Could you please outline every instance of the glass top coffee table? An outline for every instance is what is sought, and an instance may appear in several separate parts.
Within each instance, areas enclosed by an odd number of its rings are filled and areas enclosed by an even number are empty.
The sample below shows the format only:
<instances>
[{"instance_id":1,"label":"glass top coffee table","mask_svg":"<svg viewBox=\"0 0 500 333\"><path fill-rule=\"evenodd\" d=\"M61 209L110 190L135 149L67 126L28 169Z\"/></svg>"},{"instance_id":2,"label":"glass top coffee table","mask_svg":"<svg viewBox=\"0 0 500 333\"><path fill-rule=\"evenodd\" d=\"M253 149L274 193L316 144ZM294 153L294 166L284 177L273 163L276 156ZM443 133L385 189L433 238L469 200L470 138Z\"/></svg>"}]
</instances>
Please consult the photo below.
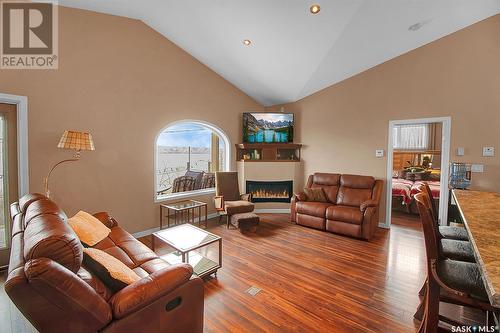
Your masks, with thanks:
<instances>
[{"instance_id":1,"label":"glass top coffee table","mask_svg":"<svg viewBox=\"0 0 500 333\"><path fill-rule=\"evenodd\" d=\"M190 224L183 224L178 226L173 227L153 233L153 251L158 246L157 242L161 242L173 251L161 257L171 264L184 263L190 264L193 268L194 273L200 277L207 276L213 274L217 275L217 270L222 267L222 238L216 235Z\"/></svg>"},{"instance_id":2,"label":"glass top coffee table","mask_svg":"<svg viewBox=\"0 0 500 333\"><path fill-rule=\"evenodd\" d=\"M170 227L171 211L173 211L173 224L176 225L180 222L194 223L197 218L198 222L198 225L201 225L202 219L202 212L204 209L204 214L205 228L207 228L208 219L207 218L207 203L195 200L185 200L185 201L163 204L160 205L160 229L163 229L163 224L164 214L163 210L166 209L167 225L168 229Z\"/></svg>"}]
</instances>

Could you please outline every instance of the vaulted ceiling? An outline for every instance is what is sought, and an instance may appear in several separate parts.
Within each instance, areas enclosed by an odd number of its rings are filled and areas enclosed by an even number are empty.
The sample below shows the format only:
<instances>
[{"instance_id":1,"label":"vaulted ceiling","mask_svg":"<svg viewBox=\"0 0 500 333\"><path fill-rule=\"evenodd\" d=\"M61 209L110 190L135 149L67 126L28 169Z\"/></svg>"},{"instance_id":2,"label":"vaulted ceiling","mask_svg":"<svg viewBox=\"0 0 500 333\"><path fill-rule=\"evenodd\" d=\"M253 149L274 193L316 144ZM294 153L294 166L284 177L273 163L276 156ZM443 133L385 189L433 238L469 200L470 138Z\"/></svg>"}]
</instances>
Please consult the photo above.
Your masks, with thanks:
<instances>
[{"instance_id":1,"label":"vaulted ceiling","mask_svg":"<svg viewBox=\"0 0 500 333\"><path fill-rule=\"evenodd\" d=\"M259 0L59 0L60 5L140 19L246 93L265 106L295 101L386 61L500 12L500 0ZM321 5L321 11L315 15L310 14L309 7L315 3ZM243 44L244 38L253 41L249 47Z\"/></svg>"}]
</instances>

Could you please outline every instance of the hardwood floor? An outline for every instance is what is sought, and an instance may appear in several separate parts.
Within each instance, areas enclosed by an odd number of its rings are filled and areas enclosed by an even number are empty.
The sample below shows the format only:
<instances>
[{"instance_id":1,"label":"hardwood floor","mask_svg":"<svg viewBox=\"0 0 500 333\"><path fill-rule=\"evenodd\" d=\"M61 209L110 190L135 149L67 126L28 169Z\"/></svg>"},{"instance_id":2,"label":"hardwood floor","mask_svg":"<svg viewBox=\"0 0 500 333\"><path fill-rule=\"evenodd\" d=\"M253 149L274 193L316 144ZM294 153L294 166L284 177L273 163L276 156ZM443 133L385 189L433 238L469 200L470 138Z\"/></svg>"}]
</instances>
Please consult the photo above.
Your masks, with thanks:
<instances>
[{"instance_id":1,"label":"hardwood floor","mask_svg":"<svg viewBox=\"0 0 500 333\"><path fill-rule=\"evenodd\" d=\"M423 241L418 223L407 222L410 226L394 225L391 231L380 229L372 242L367 242L319 231L288 223L288 214L261 214L261 226L256 234L242 235L239 231L219 226L212 220L208 230L223 237L223 268L219 271L217 279L208 280L205 285L205 332L405 332L415 332L415 327L412 316L419 302L417 294L424 279L424 260ZM262 290L254 297L244 292L252 285ZM140 240L149 245L151 240L147 237Z\"/></svg>"},{"instance_id":2,"label":"hardwood floor","mask_svg":"<svg viewBox=\"0 0 500 333\"><path fill-rule=\"evenodd\" d=\"M244 235L236 230L217 225L216 219L209 222L209 230L223 237L223 266L216 277L205 281L205 332L416 332L412 316L419 302L417 294L424 279L425 252L418 218L395 214L391 230L379 229L373 242L366 242L290 224L286 214L261 214L261 224L257 233ZM9 316L18 312L11 304L2 288L0 295L0 332L32 332L29 323L8 326ZM255 297L245 292L252 285L262 290ZM147 245L151 246L151 236L140 239ZM461 315L467 316L467 312L453 308ZM5 279L4 273L0 278L2 286ZM162 248L156 250L162 255Z\"/></svg>"}]
</instances>

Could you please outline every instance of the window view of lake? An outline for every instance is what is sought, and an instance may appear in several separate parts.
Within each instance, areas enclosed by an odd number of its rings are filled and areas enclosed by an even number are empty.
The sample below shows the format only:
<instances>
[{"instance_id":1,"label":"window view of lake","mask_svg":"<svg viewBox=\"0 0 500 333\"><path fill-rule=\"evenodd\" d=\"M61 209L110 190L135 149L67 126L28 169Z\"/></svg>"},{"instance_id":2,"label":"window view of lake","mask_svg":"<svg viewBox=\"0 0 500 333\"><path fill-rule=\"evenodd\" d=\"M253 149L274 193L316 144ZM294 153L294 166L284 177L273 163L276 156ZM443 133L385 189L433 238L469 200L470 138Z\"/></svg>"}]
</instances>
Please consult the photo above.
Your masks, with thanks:
<instances>
[{"instance_id":1,"label":"window view of lake","mask_svg":"<svg viewBox=\"0 0 500 333\"><path fill-rule=\"evenodd\" d=\"M158 196L183 191L201 190L199 189L214 187L214 171L223 170L225 163L225 152L224 141L219 138L211 129L198 124L184 123L185 124L174 125L163 131L158 138L156 150L156 187Z\"/></svg>"}]
</instances>

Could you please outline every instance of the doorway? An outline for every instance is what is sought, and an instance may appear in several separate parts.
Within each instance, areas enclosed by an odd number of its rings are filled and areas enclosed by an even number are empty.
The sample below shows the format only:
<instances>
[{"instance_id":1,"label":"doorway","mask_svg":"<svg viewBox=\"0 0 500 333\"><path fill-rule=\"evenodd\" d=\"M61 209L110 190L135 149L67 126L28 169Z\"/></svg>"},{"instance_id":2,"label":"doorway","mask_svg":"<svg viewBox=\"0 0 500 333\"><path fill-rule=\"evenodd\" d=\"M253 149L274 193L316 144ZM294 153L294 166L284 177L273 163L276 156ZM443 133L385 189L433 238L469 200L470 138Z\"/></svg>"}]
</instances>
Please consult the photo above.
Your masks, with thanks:
<instances>
[{"instance_id":1,"label":"doorway","mask_svg":"<svg viewBox=\"0 0 500 333\"><path fill-rule=\"evenodd\" d=\"M7 266L10 249L10 219L9 208L10 204L18 200L19 196L18 185L18 172L17 168L18 164L17 153L17 106L13 104L0 103L0 266Z\"/></svg>"},{"instance_id":2,"label":"doorway","mask_svg":"<svg viewBox=\"0 0 500 333\"><path fill-rule=\"evenodd\" d=\"M398 216L419 217L413 197L417 192L416 188L423 180L432 187L434 200L439 204L439 221L446 221L449 195L448 185L451 121L451 117L441 117L437 118L427 118L389 121L389 142L388 146L386 214L386 221L384 227L390 227L392 221L393 213L397 212Z\"/></svg>"}]
</instances>

